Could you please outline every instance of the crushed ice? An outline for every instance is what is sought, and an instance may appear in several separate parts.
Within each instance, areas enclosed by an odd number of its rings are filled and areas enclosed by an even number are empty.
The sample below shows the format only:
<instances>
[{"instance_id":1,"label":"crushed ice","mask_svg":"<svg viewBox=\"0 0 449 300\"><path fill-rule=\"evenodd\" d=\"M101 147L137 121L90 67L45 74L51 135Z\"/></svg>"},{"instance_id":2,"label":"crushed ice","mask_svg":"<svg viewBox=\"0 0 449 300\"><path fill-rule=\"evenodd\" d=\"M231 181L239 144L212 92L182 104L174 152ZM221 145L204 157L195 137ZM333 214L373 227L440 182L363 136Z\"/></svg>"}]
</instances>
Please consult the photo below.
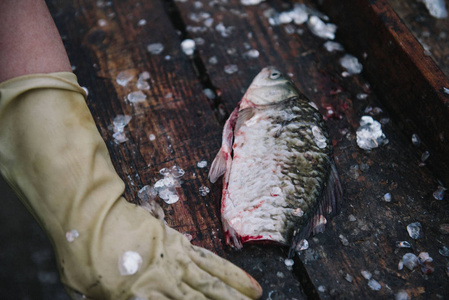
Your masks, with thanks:
<instances>
[{"instance_id":1,"label":"crushed ice","mask_svg":"<svg viewBox=\"0 0 449 300\"><path fill-rule=\"evenodd\" d=\"M129 82L130 81L134 78L134 74L128 71L122 71L116 76L116 80L117 84L121 85L122 86L126 86Z\"/></svg>"},{"instance_id":2,"label":"crushed ice","mask_svg":"<svg viewBox=\"0 0 449 300\"><path fill-rule=\"evenodd\" d=\"M77 238L79 237L79 234L77 230L72 230L67 232L66 233L66 238L68 242L72 242Z\"/></svg>"},{"instance_id":3,"label":"crushed ice","mask_svg":"<svg viewBox=\"0 0 449 300\"><path fill-rule=\"evenodd\" d=\"M434 17L440 19L447 18L448 14L445 4L445 0L419 0L424 3L430 14Z\"/></svg>"},{"instance_id":4,"label":"crushed ice","mask_svg":"<svg viewBox=\"0 0 449 300\"><path fill-rule=\"evenodd\" d=\"M139 75L138 80L136 85L138 89L143 90L149 90L150 88L150 86L148 82L146 81L150 79L150 75L149 72L145 71ZM146 99L146 96L145 97Z\"/></svg>"},{"instance_id":5,"label":"crushed ice","mask_svg":"<svg viewBox=\"0 0 449 300\"><path fill-rule=\"evenodd\" d=\"M415 239L421 238L423 237L422 226L420 222L415 222L408 225L407 228L408 233L411 238L417 240Z\"/></svg>"},{"instance_id":6,"label":"crushed ice","mask_svg":"<svg viewBox=\"0 0 449 300\"><path fill-rule=\"evenodd\" d=\"M140 189L138 193L138 197L141 201L141 206L157 219L164 220L165 216L164 212L160 205L155 202L155 199L158 194L158 193L154 187L147 185Z\"/></svg>"},{"instance_id":7,"label":"crushed ice","mask_svg":"<svg viewBox=\"0 0 449 300\"><path fill-rule=\"evenodd\" d=\"M207 166L208 162L206 160L202 160L202 161L197 162L197 167L200 168L205 168Z\"/></svg>"},{"instance_id":8,"label":"crushed ice","mask_svg":"<svg viewBox=\"0 0 449 300\"><path fill-rule=\"evenodd\" d=\"M125 135L124 131L124 127L129 123L132 118L131 116L125 115L121 115L119 114L114 118L113 123L113 130L114 132L113 137L116 144L119 144L127 141L128 139Z\"/></svg>"},{"instance_id":9,"label":"crushed ice","mask_svg":"<svg viewBox=\"0 0 449 300\"><path fill-rule=\"evenodd\" d=\"M199 189L200 195L204 197L205 196L210 192L210 189L209 188L205 186L201 186Z\"/></svg>"},{"instance_id":10,"label":"crushed ice","mask_svg":"<svg viewBox=\"0 0 449 300\"><path fill-rule=\"evenodd\" d=\"M257 5L266 0L241 0L241 4L246 6Z\"/></svg>"},{"instance_id":11,"label":"crushed ice","mask_svg":"<svg viewBox=\"0 0 449 300\"><path fill-rule=\"evenodd\" d=\"M349 54L345 54L339 61L340 65L345 68L350 75L362 73L361 72L363 68L363 67L361 63L359 63L358 59L354 56Z\"/></svg>"},{"instance_id":12,"label":"crushed ice","mask_svg":"<svg viewBox=\"0 0 449 300\"><path fill-rule=\"evenodd\" d=\"M384 144L388 144L388 140L383 133L381 128L381 124L377 121L373 120L372 116L362 116L360 122L360 126L357 130L356 135L357 133L357 143L359 147L365 150L370 150Z\"/></svg>"},{"instance_id":13,"label":"crushed ice","mask_svg":"<svg viewBox=\"0 0 449 300\"><path fill-rule=\"evenodd\" d=\"M141 265L143 260L139 253L138 253L134 251L126 251L123 255L119 257L118 267L121 275L126 276L135 274L139 269Z\"/></svg>"},{"instance_id":14,"label":"crushed ice","mask_svg":"<svg viewBox=\"0 0 449 300\"><path fill-rule=\"evenodd\" d=\"M284 262L287 267L291 267L295 264L294 263L293 259L286 258Z\"/></svg>"},{"instance_id":15,"label":"crushed ice","mask_svg":"<svg viewBox=\"0 0 449 300\"><path fill-rule=\"evenodd\" d=\"M152 54L157 55L161 53L164 49L164 45L161 43L152 43L147 46L147 51L151 53Z\"/></svg>"},{"instance_id":16,"label":"crushed ice","mask_svg":"<svg viewBox=\"0 0 449 300\"><path fill-rule=\"evenodd\" d=\"M448 189L442 186L438 186L437 191L436 189L433 193L433 197L437 200L443 200L445 191Z\"/></svg>"},{"instance_id":17,"label":"crushed ice","mask_svg":"<svg viewBox=\"0 0 449 300\"><path fill-rule=\"evenodd\" d=\"M238 70L238 66L234 64L232 64L224 66L224 69L225 73L230 74L236 73Z\"/></svg>"},{"instance_id":18,"label":"crushed ice","mask_svg":"<svg viewBox=\"0 0 449 300\"><path fill-rule=\"evenodd\" d=\"M324 45L325 49L329 52L340 51L344 51L344 50L343 46L340 43L332 41L328 41L324 43Z\"/></svg>"},{"instance_id":19,"label":"crushed ice","mask_svg":"<svg viewBox=\"0 0 449 300\"><path fill-rule=\"evenodd\" d=\"M191 39L186 39L181 42L181 48L184 53L189 56L192 55L193 55L194 52L196 47L195 41Z\"/></svg>"},{"instance_id":20,"label":"crushed ice","mask_svg":"<svg viewBox=\"0 0 449 300\"><path fill-rule=\"evenodd\" d=\"M132 103L136 103L143 102L145 101L147 97L143 92L139 90L139 91L132 92L127 95L127 100Z\"/></svg>"},{"instance_id":21,"label":"crushed ice","mask_svg":"<svg viewBox=\"0 0 449 300\"><path fill-rule=\"evenodd\" d=\"M179 199L176 189L180 187L182 182L180 178L186 173L183 169L176 165L172 166L174 167L168 168L163 168L158 172L164 177L157 181L153 186L149 186L146 188L149 193L150 196L159 196L165 203L170 204L176 203ZM142 193L147 191L140 190L142 191Z\"/></svg>"},{"instance_id":22,"label":"crushed ice","mask_svg":"<svg viewBox=\"0 0 449 300\"><path fill-rule=\"evenodd\" d=\"M337 27L335 24L323 22L320 18L314 15L313 15L309 17L307 24L312 33L320 38L333 40L335 38L335 34Z\"/></svg>"},{"instance_id":23,"label":"crushed ice","mask_svg":"<svg viewBox=\"0 0 449 300\"><path fill-rule=\"evenodd\" d=\"M386 193L383 197L384 201L389 202L391 202L392 198L391 194L390 193Z\"/></svg>"}]
</instances>

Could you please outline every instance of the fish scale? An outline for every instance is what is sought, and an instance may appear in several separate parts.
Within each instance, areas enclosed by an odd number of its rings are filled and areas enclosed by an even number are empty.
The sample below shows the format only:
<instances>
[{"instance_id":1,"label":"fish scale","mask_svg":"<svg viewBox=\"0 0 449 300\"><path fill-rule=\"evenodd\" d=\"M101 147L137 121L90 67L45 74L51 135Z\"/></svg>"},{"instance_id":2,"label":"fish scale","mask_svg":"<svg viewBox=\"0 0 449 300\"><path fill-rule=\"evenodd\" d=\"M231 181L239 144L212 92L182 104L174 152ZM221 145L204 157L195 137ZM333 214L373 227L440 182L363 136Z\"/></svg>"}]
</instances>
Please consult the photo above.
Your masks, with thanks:
<instances>
[{"instance_id":1,"label":"fish scale","mask_svg":"<svg viewBox=\"0 0 449 300\"><path fill-rule=\"evenodd\" d=\"M311 232L321 232L326 222L325 215L337 210L342 196L340 184L331 156L332 149L324 121L315 106L287 79L274 66L263 69L255 78L239 104L226 123L223 134L223 144L212 165L209 176L213 183L224 173L221 215L227 243L236 248L241 248L243 243L253 241L269 241L289 245L292 253Z\"/></svg>"}]
</instances>

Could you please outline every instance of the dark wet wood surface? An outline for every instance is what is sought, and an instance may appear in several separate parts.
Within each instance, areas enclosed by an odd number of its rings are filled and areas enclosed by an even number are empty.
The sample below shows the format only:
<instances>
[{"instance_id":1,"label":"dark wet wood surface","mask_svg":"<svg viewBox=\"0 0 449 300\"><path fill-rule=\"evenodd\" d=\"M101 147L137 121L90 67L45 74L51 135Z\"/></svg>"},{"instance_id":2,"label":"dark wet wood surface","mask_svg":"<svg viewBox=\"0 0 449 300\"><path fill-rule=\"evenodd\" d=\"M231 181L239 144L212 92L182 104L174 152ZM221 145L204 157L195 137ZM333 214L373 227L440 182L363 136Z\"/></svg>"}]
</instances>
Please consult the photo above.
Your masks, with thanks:
<instances>
[{"instance_id":1,"label":"dark wet wood surface","mask_svg":"<svg viewBox=\"0 0 449 300\"><path fill-rule=\"evenodd\" d=\"M440 233L440 224L449 223L448 197L441 201L435 200L432 194L445 178L439 166L448 166L443 147L437 147L436 139L448 134L445 121L446 107L436 107L430 123L415 123L431 113L426 105L443 104L447 100L429 79L433 72L424 74L396 45L387 54L396 58L396 63L387 63L368 49L369 42L389 44L392 30L409 42L408 32L396 31L394 15L389 15L388 22L376 22L379 12L371 9L378 4L387 10L383 1L358 1L362 4L342 10L326 0L321 8L311 1L300 1L309 7L330 14L330 22L338 24L336 41L343 44L345 51L329 53L323 45L326 40L313 35L306 24L270 25L267 11L285 12L292 9L292 1L267 1L255 6L242 6L239 0L217 1L136 1L47 1L63 39L81 85L89 89L88 105L111 154L114 165L127 186L126 197L130 202L138 203L137 192L145 185L151 185L161 178L160 169L177 165L186 171L179 192L180 201L170 205L158 200L164 209L167 223L177 230L193 235L192 243L207 248L232 261L253 275L264 288L264 299L367 299L392 298L403 289L414 299L435 299L449 297L449 290L445 285L449 260L438 252L449 244L449 236ZM211 184L207 178L208 169L221 144L221 132L225 119L237 103L255 75L266 65L274 65L290 76L304 94L317 104L327 121L334 148L335 160L344 191L344 200L340 214L329 220L325 232L309 239L310 248L297 257L292 270L283 263L288 249L266 245L245 245L242 251L234 251L225 245L220 222L221 183ZM416 109L406 109L398 114L398 107L404 104L401 94L389 94L386 87L401 74L420 87L432 100ZM369 152L359 148L356 142L356 131L362 115L372 115L374 119L382 122L382 129L390 142ZM398 264L404 254L426 252L433 258L434 274L423 274L419 268L398 270ZM144 71L150 72L150 88L145 102L132 104L125 100L129 93L137 90L137 76ZM131 115L133 120L124 128L128 142L115 144L110 125L117 114ZM346 53L357 55L364 66L364 73L345 77L339 59ZM359 18L367 21L362 30L366 43L360 42L355 34L351 43L349 32ZM406 226L414 221L422 224L424 236L416 241L409 237ZM188 37L198 42L194 57L185 55L180 48L181 41ZM125 88L117 84L116 77L122 70L137 75ZM165 48L159 55L147 52L147 45L160 42ZM420 147L412 146L411 133L417 133L424 142ZM372 290L375 283L364 278L361 271L369 271L381 290ZM396 241L408 241L413 247L408 249L395 247ZM207 98L203 89L212 89L218 96L214 99ZM430 159L422 164L421 155L426 150L430 151ZM251 49L259 50L259 57L252 58L246 54ZM210 187L210 194L200 196L200 186ZM237 72L228 75L225 66L236 65ZM447 83L445 76L437 74L440 86ZM203 160L208 162L207 168L199 168L196 163ZM386 193L392 194L391 203L382 199ZM351 13L358 9L363 14L357 18ZM411 67L398 68L404 60ZM375 23L378 31L368 27ZM430 132L432 125L441 126ZM145 20L147 24L139 25L139 20Z\"/></svg>"}]
</instances>

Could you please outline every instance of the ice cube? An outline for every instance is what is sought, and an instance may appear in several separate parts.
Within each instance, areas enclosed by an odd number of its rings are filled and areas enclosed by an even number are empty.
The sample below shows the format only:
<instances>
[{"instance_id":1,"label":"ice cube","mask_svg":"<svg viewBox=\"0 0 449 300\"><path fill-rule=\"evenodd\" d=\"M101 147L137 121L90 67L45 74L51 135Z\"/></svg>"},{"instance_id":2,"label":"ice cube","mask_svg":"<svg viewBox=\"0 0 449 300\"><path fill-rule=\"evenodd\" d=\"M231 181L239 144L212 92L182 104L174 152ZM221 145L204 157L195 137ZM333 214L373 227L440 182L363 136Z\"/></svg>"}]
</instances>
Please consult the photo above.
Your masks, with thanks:
<instances>
[{"instance_id":1,"label":"ice cube","mask_svg":"<svg viewBox=\"0 0 449 300\"><path fill-rule=\"evenodd\" d=\"M127 99L132 103L136 103L143 102L146 100L147 96L141 91L134 91L136 92L132 92L127 95Z\"/></svg>"},{"instance_id":2,"label":"ice cube","mask_svg":"<svg viewBox=\"0 0 449 300\"><path fill-rule=\"evenodd\" d=\"M410 237L416 240L417 239L423 236L422 230L422 226L420 222L416 222L412 223L407 226L407 230L409 234Z\"/></svg>"},{"instance_id":3,"label":"ice cube","mask_svg":"<svg viewBox=\"0 0 449 300\"><path fill-rule=\"evenodd\" d=\"M126 86L130 80L131 81L134 77L134 75L129 71L122 71L116 76L116 80L117 84L121 85L122 86Z\"/></svg>"},{"instance_id":4,"label":"ice cube","mask_svg":"<svg viewBox=\"0 0 449 300\"><path fill-rule=\"evenodd\" d=\"M224 68L225 73L230 74L236 73L238 70L238 66L234 64L229 64L231 65L226 65Z\"/></svg>"},{"instance_id":5,"label":"ice cube","mask_svg":"<svg viewBox=\"0 0 449 300\"><path fill-rule=\"evenodd\" d=\"M123 255L119 257L118 267L121 275L126 276L135 274L139 269L141 265L143 260L139 253L132 251L126 251Z\"/></svg>"},{"instance_id":6,"label":"ice cube","mask_svg":"<svg viewBox=\"0 0 449 300\"><path fill-rule=\"evenodd\" d=\"M68 242L72 242L77 238L79 237L79 234L77 230L72 230L67 232L66 233L66 238Z\"/></svg>"},{"instance_id":7,"label":"ice cube","mask_svg":"<svg viewBox=\"0 0 449 300\"><path fill-rule=\"evenodd\" d=\"M181 48L183 52L187 55L193 55L194 52L196 47L195 41L191 39L186 39L181 42Z\"/></svg>"},{"instance_id":8,"label":"ice cube","mask_svg":"<svg viewBox=\"0 0 449 300\"><path fill-rule=\"evenodd\" d=\"M147 46L147 51L151 53L152 54L156 55L161 54L164 49L164 47L162 43L152 43Z\"/></svg>"},{"instance_id":9,"label":"ice cube","mask_svg":"<svg viewBox=\"0 0 449 300\"><path fill-rule=\"evenodd\" d=\"M335 24L329 23L327 24L323 22L320 18L314 15L313 15L309 17L307 24L312 33L320 38L329 39L333 40L335 38L335 34L337 27Z\"/></svg>"},{"instance_id":10,"label":"ice cube","mask_svg":"<svg viewBox=\"0 0 449 300\"><path fill-rule=\"evenodd\" d=\"M348 73L352 75L353 74L360 74L363 68L362 63L361 65L356 57L349 54L345 54L339 61L340 65L345 68Z\"/></svg>"}]
</instances>

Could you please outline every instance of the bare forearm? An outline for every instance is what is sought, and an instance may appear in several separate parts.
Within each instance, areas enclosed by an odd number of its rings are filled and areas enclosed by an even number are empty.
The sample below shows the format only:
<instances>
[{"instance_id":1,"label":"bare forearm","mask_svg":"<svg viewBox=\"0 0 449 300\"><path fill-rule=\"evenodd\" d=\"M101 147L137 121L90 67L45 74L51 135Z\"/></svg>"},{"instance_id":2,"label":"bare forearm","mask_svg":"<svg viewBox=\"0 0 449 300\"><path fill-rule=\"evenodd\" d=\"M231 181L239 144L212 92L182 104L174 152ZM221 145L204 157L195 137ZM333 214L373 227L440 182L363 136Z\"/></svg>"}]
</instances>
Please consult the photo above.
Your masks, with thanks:
<instances>
[{"instance_id":1,"label":"bare forearm","mask_svg":"<svg viewBox=\"0 0 449 300\"><path fill-rule=\"evenodd\" d=\"M0 0L0 20L2 20L2 26L0 26L0 82L14 77L28 74L58 72L61 71L71 71L71 67L64 47L52 18L43 0Z\"/></svg>"}]
</instances>

